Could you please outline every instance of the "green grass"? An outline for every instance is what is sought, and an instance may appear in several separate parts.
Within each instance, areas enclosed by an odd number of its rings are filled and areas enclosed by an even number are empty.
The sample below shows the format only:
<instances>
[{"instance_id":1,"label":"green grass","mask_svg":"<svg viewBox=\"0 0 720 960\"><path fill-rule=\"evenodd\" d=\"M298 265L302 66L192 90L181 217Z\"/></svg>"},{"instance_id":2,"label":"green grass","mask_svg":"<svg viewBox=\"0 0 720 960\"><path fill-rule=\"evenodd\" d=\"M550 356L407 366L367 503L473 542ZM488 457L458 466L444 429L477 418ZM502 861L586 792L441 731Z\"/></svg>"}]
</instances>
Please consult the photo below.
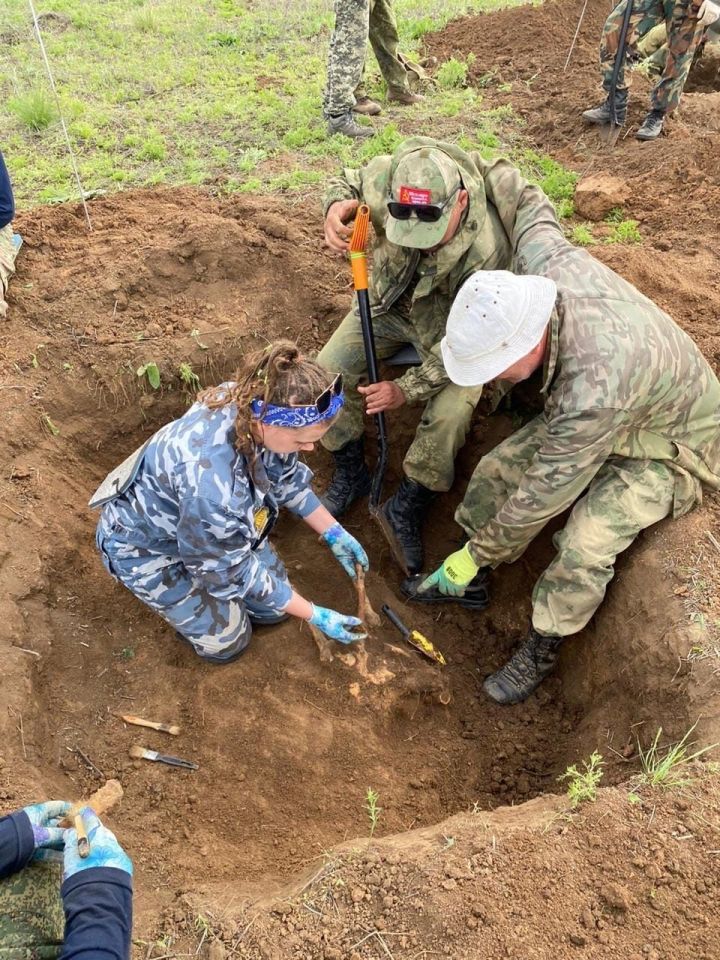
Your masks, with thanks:
<instances>
[{"instance_id":1,"label":"green grass","mask_svg":"<svg viewBox=\"0 0 720 960\"><path fill-rule=\"evenodd\" d=\"M522 148L512 157L530 180L538 183L548 196L555 206L558 216L562 219L572 216L574 212L574 191L579 175L563 166L549 156L540 154L533 150Z\"/></svg>"},{"instance_id":2,"label":"green grass","mask_svg":"<svg viewBox=\"0 0 720 960\"><path fill-rule=\"evenodd\" d=\"M602 756L594 751L589 759L582 761L582 768L574 764L566 769L566 773L557 779L561 781L568 781L567 795L573 810L583 802L594 802L597 795L597 788L603 776L603 769L604 762Z\"/></svg>"},{"instance_id":3,"label":"green grass","mask_svg":"<svg viewBox=\"0 0 720 960\"><path fill-rule=\"evenodd\" d=\"M327 47L334 14L329 0L306 0L293 4L262 0L251 6L240 0L109 0L93 5L84 0L51 0L50 8L70 20L65 31L44 30L44 37L85 190L107 190L157 184L204 184L218 191L278 190L316 193L327 174L342 165L361 163L414 132L454 139L463 130L482 129L483 152L498 151L514 143L518 124L511 111L485 111L477 90L465 88L468 64L452 60L438 66L444 87L430 90L425 104L411 110L393 107L374 124L379 136L360 144L341 136L327 137L321 109ZM0 0L0 23L18 41L3 47L4 68L0 75L0 130L20 207L71 196L75 188L49 85L24 2ZM396 0L403 53L417 60L422 36L460 15L508 6L510 0ZM370 95L384 97L384 85L373 57L369 55L366 83Z\"/></svg>"},{"instance_id":4,"label":"green grass","mask_svg":"<svg viewBox=\"0 0 720 960\"><path fill-rule=\"evenodd\" d=\"M592 245L596 242L590 228L587 224L580 224L573 227L571 234L571 239L573 243L579 246L587 246Z\"/></svg>"},{"instance_id":5,"label":"green grass","mask_svg":"<svg viewBox=\"0 0 720 960\"><path fill-rule=\"evenodd\" d=\"M643 784L656 788L676 788L689 785L695 779L690 772L690 764L718 746L714 744L692 751L693 742L689 739L695 728L696 724L685 734L681 741L663 748L660 744L662 728L658 729L656 736L648 748L644 749L638 743L638 748L642 769L638 784Z\"/></svg>"},{"instance_id":6,"label":"green grass","mask_svg":"<svg viewBox=\"0 0 720 960\"><path fill-rule=\"evenodd\" d=\"M640 234L638 221L632 219L628 219L621 222L612 224L610 231L604 241L609 244L617 243L626 244L638 244L642 242L642 235Z\"/></svg>"}]
</instances>

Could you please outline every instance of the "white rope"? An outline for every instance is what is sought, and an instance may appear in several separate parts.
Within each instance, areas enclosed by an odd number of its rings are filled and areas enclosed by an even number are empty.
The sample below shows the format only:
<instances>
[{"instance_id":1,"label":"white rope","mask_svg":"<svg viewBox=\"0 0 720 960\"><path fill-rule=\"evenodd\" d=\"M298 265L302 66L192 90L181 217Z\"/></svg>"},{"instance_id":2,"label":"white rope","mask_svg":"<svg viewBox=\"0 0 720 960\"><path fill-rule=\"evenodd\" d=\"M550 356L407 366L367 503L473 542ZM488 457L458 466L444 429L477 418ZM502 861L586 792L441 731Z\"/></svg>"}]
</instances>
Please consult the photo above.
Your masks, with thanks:
<instances>
[{"instance_id":1,"label":"white rope","mask_svg":"<svg viewBox=\"0 0 720 960\"><path fill-rule=\"evenodd\" d=\"M93 229L82 183L61 106L50 64L46 51L33 1L28 0L35 31L39 44L60 119L62 129L69 154L80 197L83 207L86 222L89 230Z\"/></svg>"},{"instance_id":2,"label":"white rope","mask_svg":"<svg viewBox=\"0 0 720 960\"><path fill-rule=\"evenodd\" d=\"M566 72L582 24L588 3L588 0L585 0L571 45L567 57L563 70L563 72Z\"/></svg>"}]
</instances>

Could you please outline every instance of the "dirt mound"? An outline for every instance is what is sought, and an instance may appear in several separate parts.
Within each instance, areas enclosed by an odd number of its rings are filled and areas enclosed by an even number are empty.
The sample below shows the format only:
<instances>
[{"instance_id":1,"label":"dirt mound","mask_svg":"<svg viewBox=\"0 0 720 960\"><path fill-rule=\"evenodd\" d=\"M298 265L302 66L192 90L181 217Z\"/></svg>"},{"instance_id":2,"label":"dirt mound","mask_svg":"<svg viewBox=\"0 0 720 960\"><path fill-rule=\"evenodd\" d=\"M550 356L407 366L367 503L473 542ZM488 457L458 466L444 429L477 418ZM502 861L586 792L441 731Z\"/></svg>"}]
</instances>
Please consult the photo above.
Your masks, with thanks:
<instances>
[{"instance_id":1,"label":"dirt mound","mask_svg":"<svg viewBox=\"0 0 720 960\"><path fill-rule=\"evenodd\" d=\"M700 278L704 269L693 271L693 259L707 251L717 251L720 237L720 173L717 162L720 151L720 135L716 129L717 103L711 95L695 94L666 125L668 134L655 143L641 144L632 136L649 108L650 82L633 72L628 123L613 150L601 141L597 129L583 122L581 112L602 99L598 59L599 42L608 7L604 0L590 0L567 72L564 67L582 6L578 0L551 0L540 5L509 9L453 21L443 31L426 38L428 53L442 59L475 55L468 74L472 83L482 78L484 100L489 108L509 103L525 121L524 131L539 148L582 173L608 173L627 180L632 192L627 208L653 242L671 246L674 276ZM714 302L717 289L714 278L712 286L701 282L694 296ZM708 318L716 311L714 303L708 303ZM707 56L714 64L715 50L709 47Z\"/></svg>"}]
</instances>

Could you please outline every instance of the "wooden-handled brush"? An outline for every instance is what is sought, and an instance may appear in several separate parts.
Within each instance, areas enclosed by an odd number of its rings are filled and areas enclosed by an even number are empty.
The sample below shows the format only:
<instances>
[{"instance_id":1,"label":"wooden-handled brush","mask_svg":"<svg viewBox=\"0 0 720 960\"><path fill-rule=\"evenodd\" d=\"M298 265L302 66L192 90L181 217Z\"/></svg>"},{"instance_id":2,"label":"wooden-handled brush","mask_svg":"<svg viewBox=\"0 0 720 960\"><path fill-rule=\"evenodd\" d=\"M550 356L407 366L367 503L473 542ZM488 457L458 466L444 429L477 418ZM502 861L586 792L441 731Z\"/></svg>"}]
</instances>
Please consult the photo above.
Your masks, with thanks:
<instances>
[{"instance_id":1,"label":"wooden-handled brush","mask_svg":"<svg viewBox=\"0 0 720 960\"><path fill-rule=\"evenodd\" d=\"M143 759L163 763L172 766L193 770L199 769L199 764L173 756L161 754L156 751L150 750L140 746L132 745L129 751L130 756L135 759Z\"/></svg>"},{"instance_id":2,"label":"wooden-handled brush","mask_svg":"<svg viewBox=\"0 0 720 960\"><path fill-rule=\"evenodd\" d=\"M170 724L152 721L133 715L121 715L120 719L129 724L144 727L167 733L173 736L178 736L181 732L181 727L175 724Z\"/></svg>"},{"instance_id":3,"label":"wooden-handled brush","mask_svg":"<svg viewBox=\"0 0 720 960\"><path fill-rule=\"evenodd\" d=\"M59 821L58 825L63 828L73 827L75 823L75 818L85 806L89 806L100 817L114 806L123 796L123 788L118 780L110 779L102 787L88 798L73 805L67 815Z\"/></svg>"}]
</instances>

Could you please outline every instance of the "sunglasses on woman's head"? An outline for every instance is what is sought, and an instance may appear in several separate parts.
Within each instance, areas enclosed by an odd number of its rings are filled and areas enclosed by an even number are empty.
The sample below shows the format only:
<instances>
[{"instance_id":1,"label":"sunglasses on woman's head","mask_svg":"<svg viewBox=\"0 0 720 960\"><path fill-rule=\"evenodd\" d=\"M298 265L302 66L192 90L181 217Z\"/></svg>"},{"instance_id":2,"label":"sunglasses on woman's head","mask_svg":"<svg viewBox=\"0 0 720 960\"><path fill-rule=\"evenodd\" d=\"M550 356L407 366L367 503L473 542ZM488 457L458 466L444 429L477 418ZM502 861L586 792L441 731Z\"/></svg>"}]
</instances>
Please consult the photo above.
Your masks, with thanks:
<instances>
[{"instance_id":1,"label":"sunglasses on woman's head","mask_svg":"<svg viewBox=\"0 0 720 960\"><path fill-rule=\"evenodd\" d=\"M313 404L301 406L314 406L319 414L325 413L329 408L333 398L341 394L343 389L343 377L342 373L338 373L331 383L317 398Z\"/></svg>"},{"instance_id":2,"label":"sunglasses on woman's head","mask_svg":"<svg viewBox=\"0 0 720 960\"><path fill-rule=\"evenodd\" d=\"M387 202L387 208L389 213L394 219L406 221L414 213L419 221L427 223L434 223L440 220L449 202L461 188L462 184L460 182L442 204L406 204L392 199Z\"/></svg>"}]
</instances>

